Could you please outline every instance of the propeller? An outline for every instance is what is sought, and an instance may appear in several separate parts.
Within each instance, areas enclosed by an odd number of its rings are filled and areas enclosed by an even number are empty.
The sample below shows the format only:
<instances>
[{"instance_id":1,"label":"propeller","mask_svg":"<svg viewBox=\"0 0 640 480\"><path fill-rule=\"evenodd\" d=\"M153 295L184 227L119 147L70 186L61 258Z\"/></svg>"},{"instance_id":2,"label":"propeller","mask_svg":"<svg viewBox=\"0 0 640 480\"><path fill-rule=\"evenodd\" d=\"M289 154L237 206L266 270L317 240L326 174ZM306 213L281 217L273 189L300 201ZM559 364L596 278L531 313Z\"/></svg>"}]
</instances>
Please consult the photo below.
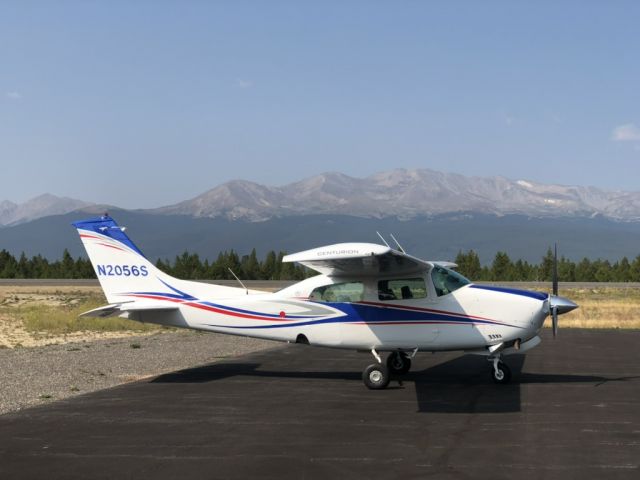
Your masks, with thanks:
<instances>
[{"instance_id":1,"label":"propeller","mask_svg":"<svg viewBox=\"0 0 640 480\"><path fill-rule=\"evenodd\" d=\"M557 243L555 243L554 246L554 255L552 275L552 287L553 295L556 296L558 295L558 280L557 257Z\"/></svg>"},{"instance_id":2,"label":"propeller","mask_svg":"<svg viewBox=\"0 0 640 480\"><path fill-rule=\"evenodd\" d=\"M558 331L558 315L561 314L566 313L578 307L578 305L566 298L559 296L558 291L557 244L554 244L554 255L552 273L552 294L550 294L548 298L550 314L552 318L552 323L553 337L556 338Z\"/></svg>"},{"instance_id":3,"label":"propeller","mask_svg":"<svg viewBox=\"0 0 640 480\"><path fill-rule=\"evenodd\" d=\"M554 243L554 256L552 274L552 292L554 297L558 297L558 280L557 257L557 243ZM558 330L558 307L555 305L551 305L552 326L553 332L553 337L556 338Z\"/></svg>"}]
</instances>

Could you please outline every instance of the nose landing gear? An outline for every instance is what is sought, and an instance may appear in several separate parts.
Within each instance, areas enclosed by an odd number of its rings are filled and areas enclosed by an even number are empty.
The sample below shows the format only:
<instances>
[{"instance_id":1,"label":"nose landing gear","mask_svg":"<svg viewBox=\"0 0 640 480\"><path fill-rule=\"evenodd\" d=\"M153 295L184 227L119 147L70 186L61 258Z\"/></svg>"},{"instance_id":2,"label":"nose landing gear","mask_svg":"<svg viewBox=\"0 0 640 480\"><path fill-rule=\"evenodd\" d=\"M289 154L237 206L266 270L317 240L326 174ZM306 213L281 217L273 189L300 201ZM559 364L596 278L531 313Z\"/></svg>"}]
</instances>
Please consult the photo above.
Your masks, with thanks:
<instances>
[{"instance_id":1,"label":"nose landing gear","mask_svg":"<svg viewBox=\"0 0 640 480\"><path fill-rule=\"evenodd\" d=\"M505 363L501 361L501 356L496 356L487 358L494 365L491 372L493 381L498 384L506 384L510 383L511 379L511 372L509 368Z\"/></svg>"}]
</instances>

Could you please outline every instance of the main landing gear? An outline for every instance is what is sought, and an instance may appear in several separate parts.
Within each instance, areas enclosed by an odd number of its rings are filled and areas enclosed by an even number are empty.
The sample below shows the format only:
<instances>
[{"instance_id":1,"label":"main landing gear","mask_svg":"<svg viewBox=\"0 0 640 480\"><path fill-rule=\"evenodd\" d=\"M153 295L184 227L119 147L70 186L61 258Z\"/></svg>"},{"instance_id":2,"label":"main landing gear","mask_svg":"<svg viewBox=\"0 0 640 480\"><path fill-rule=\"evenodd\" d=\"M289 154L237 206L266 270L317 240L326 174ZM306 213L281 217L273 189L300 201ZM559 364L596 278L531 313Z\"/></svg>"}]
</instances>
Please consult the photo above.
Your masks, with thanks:
<instances>
[{"instance_id":1,"label":"main landing gear","mask_svg":"<svg viewBox=\"0 0 640 480\"><path fill-rule=\"evenodd\" d=\"M411 369L411 358L417 353L417 348L411 356L404 352L399 351L395 351L389 354L385 365L376 350L372 348L371 352L378 362L370 365L366 367L363 373L363 383L370 389L383 389L387 387L389 383L391 375L404 375Z\"/></svg>"},{"instance_id":2,"label":"main landing gear","mask_svg":"<svg viewBox=\"0 0 640 480\"><path fill-rule=\"evenodd\" d=\"M388 357L386 363L389 370L392 374L403 375L409 372L411 365L411 358L404 352L397 351L391 353Z\"/></svg>"}]
</instances>

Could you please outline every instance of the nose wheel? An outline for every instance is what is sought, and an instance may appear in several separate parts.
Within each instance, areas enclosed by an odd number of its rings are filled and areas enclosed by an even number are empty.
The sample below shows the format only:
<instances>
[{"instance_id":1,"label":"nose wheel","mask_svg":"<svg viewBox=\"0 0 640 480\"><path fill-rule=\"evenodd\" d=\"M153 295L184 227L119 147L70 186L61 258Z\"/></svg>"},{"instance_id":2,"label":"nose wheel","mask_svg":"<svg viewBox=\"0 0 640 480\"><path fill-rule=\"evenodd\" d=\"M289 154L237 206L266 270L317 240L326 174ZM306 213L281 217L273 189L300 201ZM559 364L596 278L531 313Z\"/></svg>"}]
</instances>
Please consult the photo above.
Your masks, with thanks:
<instances>
[{"instance_id":1,"label":"nose wheel","mask_svg":"<svg viewBox=\"0 0 640 480\"><path fill-rule=\"evenodd\" d=\"M510 383L511 379L511 372L509 368L505 363L500 360L500 356L488 359L493 363L493 367L491 372L493 381L498 384L506 384Z\"/></svg>"}]
</instances>

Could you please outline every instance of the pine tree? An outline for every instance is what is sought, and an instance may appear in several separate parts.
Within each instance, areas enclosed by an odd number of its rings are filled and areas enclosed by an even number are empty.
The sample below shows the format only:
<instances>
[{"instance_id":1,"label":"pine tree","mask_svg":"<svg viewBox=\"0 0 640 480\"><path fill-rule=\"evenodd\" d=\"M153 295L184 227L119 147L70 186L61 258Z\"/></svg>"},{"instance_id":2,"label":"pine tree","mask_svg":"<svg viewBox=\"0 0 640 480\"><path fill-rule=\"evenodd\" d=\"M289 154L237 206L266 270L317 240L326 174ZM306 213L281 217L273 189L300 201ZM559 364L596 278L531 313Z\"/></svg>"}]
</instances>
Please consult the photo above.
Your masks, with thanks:
<instances>
[{"instance_id":1,"label":"pine tree","mask_svg":"<svg viewBox=\"0 0 640 480\"><path fill-rule=\"evenodd\" d=\"M560 281L567 282L571 282L575 281L576 271L576 265L572 262L567 259L563 255L558 263L558 276Z\"/></svg>"},{"instance_id":2,"label":"pine tree","mask_svg":"<svg viewBox=\"0 0 640 480\"><path fill-rule=\"evenodd\" d=\"M253 280L261 278L261 270L259 262L257 258L256 250L257 249L253 248L250 255L243 257L242 266L241 270L244 278Z\"/></svg>"},{"instance_id":3,"label":"pine tree","mask_svg":"<svg viewBox=\"0 0 640 480\"><path fill-rule=\"evenodd\" d=\"M16 277L21 279L32 278L30 268L29 262L24 252L22 252L18 261L17 268Z\"/></svg>"},{"instance_id":4,"label":"pine tree","mask_svg":"<svg viewBox=\"0 0 640 480\"><path fill-rule=\"evenodd\" d=\"M498 251L496 255L492 265L492 276L493 280L498 281L511 281L513 278L513 272L514 270L513 265L508 255L504 252Z\"/></svg>"},{"instance_id":5,"label":"pine tree","mask_svg":"<svg viewBox=\"0 0 640 480\"><path fill-rule=\"evenodd\" d=\"M548 282L552 281L553 271L554 258L554 254L553 250L549 247L546 254L543 258L539 268L539 281Z\"/></svg>"},{"instance_id":6,"label":"pine tree","mask_svg":"<svg viewBox=\"0 0 640 480\"><path fill-rule=\"evenodd\" d=\"M625 256L618 262L614 266L614 277L615 281L622 282L629 282L631 277L631 265L627 257Z\"/></svg>"},{"instance_id":7,"label":"pine tree","mask_svg":"<svg viewBox=\"0 0 640 480\"><path fill-rule=\"evenodd\" d=\"M276 264L277 260L275 252L272 250L267 253L264 261L261 266L261 274L262 278L268 280L272 280L276 278L275 276L276 274L277 266Z\"/></svg>"},{"instance_id":8,"label":"pine tree","mask_svg":"<svg viewBox=\"0 0 640 480\"><path fill-rule=\"evenodd\" d=\"M630 281L635 282L640 282L640 255L638 255L634 260L630 266L629 275Z\"/></svg>"},{"instance_id":9,"label":"pine tree","mask_svg":"<svg viewBox=\"0 0 640 480\"><path fill-rule=\"evenodd\" d=\"M2 268L0 275L4 278L15 278L17 273L17 268L18 266L15 257L5 250L0 251L0 265Z\"/></svg>"},{"instance_id":10,"label":"pine tree","mask_svg":"<svg viewBox=\"0 0 640 480\"><path fill-rule=\"evenodd\" d=\"M76 278L76 271L75 267L76 265L74 260L66 248L63 253L62 260L60 264L59 274L63 275L59 278L71 279L72 278Z\"/></svg>"}]
</instances>

